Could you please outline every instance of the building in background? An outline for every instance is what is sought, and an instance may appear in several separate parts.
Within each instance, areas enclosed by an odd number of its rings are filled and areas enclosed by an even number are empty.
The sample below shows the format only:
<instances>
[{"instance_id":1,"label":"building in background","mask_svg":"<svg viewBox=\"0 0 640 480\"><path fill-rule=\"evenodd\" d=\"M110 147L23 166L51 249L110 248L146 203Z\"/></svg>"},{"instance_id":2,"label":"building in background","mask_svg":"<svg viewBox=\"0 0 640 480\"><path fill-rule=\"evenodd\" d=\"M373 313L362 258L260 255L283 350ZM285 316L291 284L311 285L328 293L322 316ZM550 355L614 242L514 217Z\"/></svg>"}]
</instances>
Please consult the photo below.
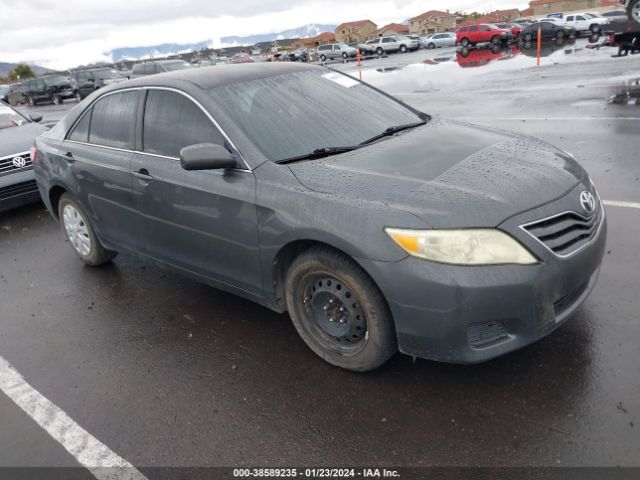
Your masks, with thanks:
<instances>
[{"instance_id":1,"label":"building in background","mask_svg":"<svg viewBox=\"0 0 640 480\"><path fill-rule=\"evenodd\" d=\"M409 22L409 33L417 35L422 35L434 33L450 31L455 29L457 19L456 15L446 12L431 10L415 17L411 18Z\"/></svg>"},{"instance_id":2,"label":"building in background","mask_svg":"<svg viewBox=\"0 0 640 480\"><path fill-rule=\"evenodd\" d=\"M335 33L336 42L349 44L354 43L363 43L376 36L377 25L370 20L361 20L359 21L349 22L343 23L336 28Z\"/></svg>"},{"instance_id":3,"label":"building in background","mask_svg":"<svg viewBox=\"0 0 640 480\"><path fill-rule=\"evenodd\" d=\"M533 15L538 16L544 16L548 14L557 12L580 11L588 11L594 9L604 8L612 6L620 6L620 3L616 0L532 0L529 4L533 11Z\"/></svg>"},{"instance_id":4,"label":"building in background","mask_svg":"<svg viewBox=\"0 0 640 480\"><path fill-rule=\"evenodd\" d=\"M335 43L336 39L335 33L331 32L324 32L314 37L304 38L297 40L295 44L295 48L315 48L318 46L329 43Z\"/></svg>"},{"instance_id":5,"label":"building in background","mask_svg":"<svg viewBox=\"0 0 640 480\"><path fill-rule=\"evenodd\" d=\"M409 25L396 23L391 23L381 28L376 32L376 36L385 36L400 35L404 35L409 34Z\"/></svg>"}]
</instances>

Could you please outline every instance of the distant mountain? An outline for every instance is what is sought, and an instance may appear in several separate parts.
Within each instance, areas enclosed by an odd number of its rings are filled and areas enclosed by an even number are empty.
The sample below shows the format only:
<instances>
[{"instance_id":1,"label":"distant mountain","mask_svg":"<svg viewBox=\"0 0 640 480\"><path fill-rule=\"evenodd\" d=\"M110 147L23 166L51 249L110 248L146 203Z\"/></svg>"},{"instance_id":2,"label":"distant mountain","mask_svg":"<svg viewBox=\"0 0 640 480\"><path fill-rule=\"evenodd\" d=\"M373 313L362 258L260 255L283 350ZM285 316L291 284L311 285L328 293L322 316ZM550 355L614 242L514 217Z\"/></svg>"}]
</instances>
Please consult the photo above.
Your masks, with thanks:
<instances>
[{"instance_id":1,"label":"distant mountain","mask_svg":"<svg viewBox=\"0 0 640 480\"><path fill-rule=\"evenodd\" d=\"M12 69L18 65L14 63L8 63L0 62L0 76L7 76ZM37 65L29 64L34 72L38 75L52 71L53 70L43 67ZM28 63L27 61L22 63Z\"/></svg>"},{"instance_id":2,"label":"distant mountain","mask_svg":"<svg viewBox=\"0 0 640 480\"><path fill-rule=\"evenodd\" d=\"M301 27L276 33L271 33L246 36L234 36L222 37L220 40L223 46L244 45L253 45L260 42L265 42L289 38L306 38L313 37L324 32L332 32L336 30L336 25L318 24L309 24Z\"/></svg>"},{"instance_id":3,"label":"distant mountain","mask_svg":"<svg viewBox=\"0 0 640 480\"><path fill-rule=\"evenodd\" d=\"M105 54L116 62L127 60L139 60L157 57L165 57L171 55L198 50L209 47L213 42L210 40L195 43L179 44L171 43L142 47L128 47L115 49ZM280 32L262 34L247 36L234 36L222 37L220 41L223 47L236 46L250 46L260 42L265 42L288 38L306 38L315 36L323 32L334 31L336 27L335 25L318 24L309 24L297 28Z\"/></svg>"},{"instance_id":4,"label":"distant mountain","mask_svg":"<svg viewBox=\"0 0 640 480\"><path fill-rule=\"evenodd\" d=\"M158 57L165 57L170 55L202 49L207 47L210 42L204 40L203 42L184 44L178 44L170 43L145 47L128 47L115 49L106 54L112 57L114 62L125 60L137 60Z\"/></svg>"}]
</instances>

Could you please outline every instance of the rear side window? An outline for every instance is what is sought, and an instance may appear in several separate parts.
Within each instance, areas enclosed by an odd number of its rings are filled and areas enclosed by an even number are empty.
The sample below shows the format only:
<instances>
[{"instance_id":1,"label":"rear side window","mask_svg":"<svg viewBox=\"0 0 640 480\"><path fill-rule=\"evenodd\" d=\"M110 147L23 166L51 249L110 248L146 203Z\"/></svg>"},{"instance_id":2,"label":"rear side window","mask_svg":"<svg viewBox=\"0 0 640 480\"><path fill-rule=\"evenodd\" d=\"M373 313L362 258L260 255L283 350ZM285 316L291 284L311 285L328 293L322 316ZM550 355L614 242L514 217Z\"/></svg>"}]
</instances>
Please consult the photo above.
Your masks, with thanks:
<instances>
[{"instance_id":1,"label":"rear side window","mask_svg":"<svg viewBox=\"0 0 640 480\"><path fill-rule=\"evenodd\" d=\"M195 103L185 96L175 92L160 90L149 90L145 106L143 130L143 151L154 154L178 158L181 148L200 143L213 143L224 145L224 137L207 116Z\"/></svg>"},{"instance_id":2,"label":"rear side window","mask_svg":"<svg viewBox=\"0 0 640 480\"><path fill-rule=\"evenodd\" d=\"M69 140L77 141L82 142L88 142L89 127L91 115L91 109L85 113L82 118L75 126L69 135Z\"/></svg>"},{"instance_id":3,"label":"rear side window","mask_svg":"<svg viewBox=\"0 0 640 480\"><path fill-rule=\"evenodd\" d=\"M135 135L135 120L137 105L138 91L127 91L108 95L97 101L93 108L89 136L89 143L119 148L130 149L133 147Z\"/></svg>"},{"instance_id":4,"label":"rear side window","mask_svg":"<svg viewBox=\"0 0 640 480\"><path fill-rule=\"evenodd\" d=\"M156 73L157 69L155 64L147 64L145 65L144 66L144 74L148 75Z\"/></svg>"},{"instance_id":5,"label":"rear side window","mask_svg":"<svg viewBox=\"0 0 640 480\"><path fill-rule=\"evenodd\" d=\"M478 26L472 26L470 29L471 32L475 32L478 31Z\"/></svg>"},{"instance_id":6,"label":"rear side window","mask_svg":"<svg viewBox=\"0 0 640 480\"><path fill-rule=\"evenodd\" d=\"M466 32L468 31L468 27L464 27L460 29L460 32Z\"/></svg>"},{"instance_id":7,"label":"rear side window","mask_svg":"<svg viewBox=\"0 0 640 480\"><path fill-rule=\"evenodd\" d=\"M144 65L136 64L138 65L134 65L133 68L132 73L136 74L140 74L143 73L144 67Z\"/></svg>"}]
</instances>

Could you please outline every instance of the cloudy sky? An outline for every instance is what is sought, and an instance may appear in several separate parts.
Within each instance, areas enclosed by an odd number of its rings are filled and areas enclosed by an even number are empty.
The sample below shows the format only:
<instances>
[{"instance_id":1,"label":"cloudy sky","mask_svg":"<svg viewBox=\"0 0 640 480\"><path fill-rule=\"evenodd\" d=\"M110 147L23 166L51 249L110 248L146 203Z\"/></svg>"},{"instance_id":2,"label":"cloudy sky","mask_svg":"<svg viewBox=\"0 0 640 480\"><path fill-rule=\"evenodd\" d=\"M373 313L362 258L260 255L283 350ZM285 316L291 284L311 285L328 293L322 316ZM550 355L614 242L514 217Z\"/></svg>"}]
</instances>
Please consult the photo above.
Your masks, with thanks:
<instances>
[{"instance_id":1,"label":"cloudy sky","mask_svg":"<svg viewBox=\"0 0 640 480\"><path fill-rule=\"evenodd\" d=\"M0 62L17 62L26 61L47 67L61 69L101 60L109 61L105 54L114 48L148 46L164 43L184 43L211 41L213 46L219 46L220 37L232 35L247 35L276 32L301 26L310 23L337 24L346 21L368 18L380 25L406 19L431 9L473 11L485 12L499 8L526 8L527 1L499 0L335 0L175 0L168 2L145 0L66 0L60 3L47 0L0 0Z\"/></svg>"}]
</instances>

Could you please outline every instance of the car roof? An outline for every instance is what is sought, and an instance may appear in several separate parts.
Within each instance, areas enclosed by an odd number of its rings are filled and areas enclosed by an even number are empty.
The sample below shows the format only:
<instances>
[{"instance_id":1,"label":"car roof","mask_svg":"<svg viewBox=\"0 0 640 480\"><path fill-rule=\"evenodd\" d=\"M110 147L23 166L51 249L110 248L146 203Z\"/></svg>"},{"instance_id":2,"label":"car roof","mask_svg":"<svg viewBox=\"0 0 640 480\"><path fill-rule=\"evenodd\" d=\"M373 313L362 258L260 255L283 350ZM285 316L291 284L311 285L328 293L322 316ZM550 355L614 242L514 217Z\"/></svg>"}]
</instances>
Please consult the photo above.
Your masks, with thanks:
<instances>
[{"instance_id":1,"label":"car roof","mask_svg":"<svg viewBox=\"0 0 640 480\"><path fill-rule=\"evenodd\" d=\"M296 62L260 62L248 64L230 64L213 68L187 69L155 75L148 77L142 77L117 84L119 88L153 85L164 86L174 86L181 82L189 82L203 89L207 89L246 81L280 75L308 71L325 71L325 68Z\"/></svg>"}]
</instances>

